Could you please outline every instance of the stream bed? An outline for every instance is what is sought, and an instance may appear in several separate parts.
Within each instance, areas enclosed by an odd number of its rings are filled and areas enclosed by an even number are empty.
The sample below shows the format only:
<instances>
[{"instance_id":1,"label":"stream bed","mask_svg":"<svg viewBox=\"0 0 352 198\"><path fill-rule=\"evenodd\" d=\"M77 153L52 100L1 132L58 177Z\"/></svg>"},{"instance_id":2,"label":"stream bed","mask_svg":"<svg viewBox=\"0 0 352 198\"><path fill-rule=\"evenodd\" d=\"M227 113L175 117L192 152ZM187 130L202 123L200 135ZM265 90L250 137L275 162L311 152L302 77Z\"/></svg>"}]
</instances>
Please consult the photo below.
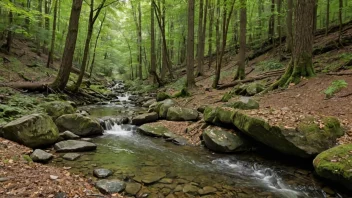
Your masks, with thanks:
<instances>
[{"instance_id":1,"label":"stream bed","mask_svg":"<svg viewBox=\"0 0 352 198\"><path fill-rule=\"evenodd\" d=\"M96 151L84 153L77 161L67 161L60 158L55 158L52 164L59 166L71 167L70 172L79 173L96 180L93 176L93 169L98 168L111 169L114 173L109 179L117 178L133 184L138 183L144 184L135 197L143 197L149 195L148 197L211 197L278 197L282 198L319 197L329 197L322 189L321 183L315 180L310 170L300 169L295 166L273 160L266 159L257 154L250 153L244 154L215 154L201 146L179 146L159 138L154 138L142 135L136 132L136 127L131 125L120 125L109 122L103 136L97 137L92 140L98 146ZM142 109L128 103L127 98L125 102L100 105L88 106L81 108L87 111L93 116L100 118L108 116L125 116Z\"/></svg>"}]
</instances>

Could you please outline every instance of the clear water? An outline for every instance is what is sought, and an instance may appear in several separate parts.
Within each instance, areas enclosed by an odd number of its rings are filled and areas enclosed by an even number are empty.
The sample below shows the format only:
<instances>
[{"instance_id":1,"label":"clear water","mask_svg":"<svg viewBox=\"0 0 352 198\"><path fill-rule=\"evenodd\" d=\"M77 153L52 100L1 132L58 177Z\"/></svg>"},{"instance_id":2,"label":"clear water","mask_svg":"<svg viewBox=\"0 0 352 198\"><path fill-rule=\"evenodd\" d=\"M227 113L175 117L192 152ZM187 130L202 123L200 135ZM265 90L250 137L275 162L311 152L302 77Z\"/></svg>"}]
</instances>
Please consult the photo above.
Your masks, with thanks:
<instances>
[{"instance_id":1,"label":"clear water","mask_svg":"<svg viewBox=\"0 0 352 198\"><path fill-rule=\"evenodd\" d=\"M325 193L321 190L321 186L316 185L316 182L309 171L300 169L277 162L271 160L267 160L255 154L215 154L202 147L186 146L179 146L163 140L164 139L153 138L141 135L136 131L136 127L131 125L124 125L110 124L104 135L92 140L98 145L98 149L94 152L86 153L76 161L65 161L57 157L53 163L59 166L72 167L71 171L82 173L94 179L92 175L93 169L98 167L113 170L115 174L109 178L125 179L127 181L133 182L135 178L141 178L149 176L161 175L173 180L171 184L163 184L158 182L144 186L142 190L152 195L173 193L179 184L182 188L187 184L192 184L200 188L207 186L211 186L216 188L217 192L209 195L209 197L279 197L288 198L311 197L326 197ZM96 117L104 116L118 115L122 113L115 114L124 106L114 105L107 105L103 106L91 106L84 108ZM128 109L138 110L138 108L129 106Z\"/></svg>"}]
</instances>

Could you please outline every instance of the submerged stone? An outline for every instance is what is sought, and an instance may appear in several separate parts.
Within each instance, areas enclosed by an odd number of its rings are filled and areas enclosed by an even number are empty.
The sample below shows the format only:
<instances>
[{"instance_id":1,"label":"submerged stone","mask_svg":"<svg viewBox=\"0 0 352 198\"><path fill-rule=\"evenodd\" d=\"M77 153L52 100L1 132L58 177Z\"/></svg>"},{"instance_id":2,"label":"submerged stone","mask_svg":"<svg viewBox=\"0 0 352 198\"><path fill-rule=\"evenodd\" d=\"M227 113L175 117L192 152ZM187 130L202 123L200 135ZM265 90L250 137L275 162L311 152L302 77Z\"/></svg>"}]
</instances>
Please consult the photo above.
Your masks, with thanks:
<instances>
[{"instance_id":1,"label":"submerged stone","mask_svg":"<svg viewBox=\"0 0 352 198\"><path fill-rule=\"evenodd\" d=\"M54 147L57 152L78 152L91 151L96 150L96 144L90 142L74 140L66 140L68 141L63 141L56 143Z\"/></svg>"},{"instance_id":2,"label":"submerged stone","mask_svg":"<svg viewBox=\"0 0 352 198\"><path fill-rule=\"evenodd\" d=\"M111 170L99 168L93 170L93 175L98 178L105 178L111 176L113 174Z\"/></svg>"},{"instance_id":3,"label":"submerged stone","mask_svg":"<svg viewBox=\"0 0 352 198\"><path fill-rule=\"evenodd\" d=\"M108 194L118 193L123 191L126 187L126 186L125 182L116 179L110 180L102 179L104 180L98 180L100 181L96 182L96 187L101 193Z\"/></svg>"},{"instance_id":4,"label":"submerged stone","mask_svg":"<svg viewBox=\"0 0 352 198\"><path fill-rule=\"evenodd\" d=\"M74 153L69 153L65 154L62 158L66 160L73 161L74 161L80 157L81 155L82 154Z\"/></svg>"},{"instance_id":5,"label":"submerged stone","mask_svg":"<svg viewBox=\"0 0 352 198\"><path fill-rule=\"evenodd\" d=\"M141 184L137 183L127 183L126 185L125 192L129 195L135 196L140 190L142 186Z\"/></svg>"}]
</instances>

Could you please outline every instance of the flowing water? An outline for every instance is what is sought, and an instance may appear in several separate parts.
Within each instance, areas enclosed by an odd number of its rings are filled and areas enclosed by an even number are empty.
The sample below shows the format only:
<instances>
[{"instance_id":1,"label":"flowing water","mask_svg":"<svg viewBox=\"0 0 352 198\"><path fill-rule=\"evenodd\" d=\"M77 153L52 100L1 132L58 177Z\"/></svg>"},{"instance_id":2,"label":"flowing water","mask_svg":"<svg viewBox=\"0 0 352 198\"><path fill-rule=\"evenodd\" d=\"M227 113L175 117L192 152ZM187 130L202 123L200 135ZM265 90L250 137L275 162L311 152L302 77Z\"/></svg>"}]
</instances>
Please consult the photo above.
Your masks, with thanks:
<instances>
[{"instance_id":1,"label":"flowing water","mask_svg":"<svg viewBox=\"0 0 352 198\"><path fill-rule=\"evenodd\" d=\"M267 160L255 154L215 154L200 146L178 146L159 138L153 138L141 135L136 131L136 127L131 125L120 125L110 122L106 122L107 128L104 135L93 139L98 146L97 151L85 153L77 161L66 161L60 158L56 158L53 163L59 166L72 167L71 171L84 174L91 178L94 167L106 168L115 172L110 178L124 179L129 182L152 181L156 180L156 182L143 187L139 194L160 195L172 194L176 197L188 197L182 191L187 191L195 196L200 196L196 190L207 186L213 187L217 190L206 197L279 197L288 198L311 197L326 197L326 195L316 183L310 171L302 170L274 160ZM99 118L107 116L128 115L141 109L128 103L127 96L124 103L83 107L94 116ZM187 189L191 185L194 190Z\"/></svg>"}]
</instances>

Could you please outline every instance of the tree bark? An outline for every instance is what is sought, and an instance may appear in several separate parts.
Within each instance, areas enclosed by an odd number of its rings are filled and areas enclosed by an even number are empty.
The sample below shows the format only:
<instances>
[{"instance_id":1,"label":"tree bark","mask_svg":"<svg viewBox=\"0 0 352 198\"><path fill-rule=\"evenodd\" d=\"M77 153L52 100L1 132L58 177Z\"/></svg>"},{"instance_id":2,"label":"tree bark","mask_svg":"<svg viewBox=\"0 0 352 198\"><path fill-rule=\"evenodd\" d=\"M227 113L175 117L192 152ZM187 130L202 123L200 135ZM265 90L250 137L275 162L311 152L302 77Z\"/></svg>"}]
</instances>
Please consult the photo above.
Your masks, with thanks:
<instances>
[{"instance_id":1,"label":"tree bark","mask_svg":"<svg viewBox=\"0 0 352 198\"><path fill-rule=\"evenodd\" d=\"M151 69L150 73L153 77L153 81L154 83L156 82L158 77L157 78L156 67L156 61L155 44L155 26L154 9L155 9L154 6L155 3L154 0L152 0L151 3L151 53L150 51L151 57Z\"/></svg>"},{"instance_id":2,"label":"tree bark","mask_svg":"<svg viewBox=\"0 0 352 198\"><path fill-rule=\"evenodd\" d=\"M49 28L50 24L50 20L48 16L50 12L51 0L45 0L44 8L45 14L45 25L44 23L45 28L45 32L44 36L45 35L43 47L43 53L47 53L48 44L49 40L48 37L49 39L50 26Z\"/></svg>"},{"instance_id":3,"label":"tree bark","mask_svg":"<svg viewBox=\"0 0 352 198\"><path fill-rule=\"evenodd\" d=\"M313 34L316 32L317 28L317 20L318 6L318 0L316 0L315 3L314 13L313 22Z\"/></svg>"},{"instance_id":4,"label":"tree bark","mask_svg":"<svg viewBox=\"0 0 352 198\"><path fill-rule=\"evenodd\" d=\"M64 51L62 58L62 62L61 63L59 72L55 80L52 84L51 87L54 89L60 90L64 90L68 81L71 68L77 39L79 20L83 0L73 0L72 2L72 6L69 24Z\"/></svg>"},{"instance_id":5,"label":"tree bark","mask_svg":"<svg viewBox=\"0 0 352 198\"><path fill-rule=\"evenodd\" d=\"M142 18L141 8L141 4L139 0L138 7L138 42L139 58L138 56L139 63L138 76L141 81L143 79L142 66L142 35L142 23L141 16Z\"/></svg>"},{"instance_id":6,"label":"tree bark","mask_svg":"<svg viewBox=\"0 0 352 198\"><path fill-rule=\"evenodd\" d=\"M328 35L329 29L330 15L330 0L327 0L326 11L326 35Z\"/></svg>"},{"instance_id":7,"label":"tree bark","mask_svg":"<svg viewBox=\"0 0 352 198\"><path fill-rule=\"evenodd\" d=\"M287 30L286 49L287 52L292 52L293 48L293 27L292 29L293 23L293 0L287 0L287 14L286 18Z\"/></svg>"},{"instance_id":8,"label":"tree bark","mask_svg":"<svg viewBox=\"0 0 352 198\"><path fill-rule=\"evenodd\" d=\"M37 54L40 55L41 55L40 49L41 45L41 40L42 18L42 4L43 0L38 0L38 6L37 8L39 13L38 20L38 26L36 38L36 42Z\"/></svg>"},{"instance_id":9,"label":"tree bark","mask_svg":"<svg viewBox=\"0 0 352 198\"><path fill-rule=\"evenodd\" d=\"M246 33L247 19L246 0L241 0L240 3L241 7L240 14L240 41L239 60L237 72L235 76L234 80L241 80L245 78L245 61L246 41Z\"/></svg>"},{"instance_id":10,"label":"tree bark","mask_svg":"<svg viewBox=\"0 0 352 198\"><path fill-rule=\"evenodd\" d=\"M282 31L281 22L281 14L282 0L277 0L277 30L279 38L279 44L281 47L282 41L282 33L281 29ZM279 50L280 55L281 54L281 50Z\"/></svg>"},{"instance_id":11,"label":"tree bark","mask_svg":"<svg viewBox=\"0 0 352 198\"><path fill-rule=\"evenodd\" d=\"M215 6L212 6L212 2L214 1L210 0L211 2L209 4L209 8L210 12L209 17L210 18L209 21L209 31L208 42L209 46L208 51L209 60L208 67L210 70L212 62L213 58L213 54L212 49L213 51L212 47L213 41L212 35L213 37L213 29Z\"/></svg>"},{"instance_id":12,"label":"tree bark","mask_svg":"<svg viewBox=\"0 0 352 198\"><path fill-rule=\"evenodd\" d=\"M315 75L313 67L312 55L314 38L313 33L313 24L314 12L313 12L315 5L315 0L298 0L295 9L295 23L294 46L291 60L288 66L284 75L268 89L273 89L279 87L285 87L292 83L296 84L300 81L301 77L310 77Z\"/></svg>"},{"instance_id":13,"label":"tree bark","mask_svg":"<svg viewBox=\"0 0 352 198\"><path fill-rule=\"evenodd\" d=\"M58 1L60 0L55 0L54 7L54 12L53 25L52 36L51 43L51 47L49 52L47 64L47 68L48 68L51 66L49 65L53 63L53 55L55 46L56 30L57 15Z\"/></svg>"},{"instance_id":14,"label":"tree bark","mask_svg":"<svg viewBox=\"0 0 352 198\"><path fill-rule=\"evenodd\" d=\"M197 71L197 75L195 76L202 76L204 75L203 66L203 60L204 52L202 53L203 34L203 14L204 0L199 0L200 4L199 5L199 15L198 20L199 18L198 27L198 60Z\"/></svg>"},{"instance_id":15,"label":"tree bark","mask_svg":"<svg viewBox=\"0 0 352 198\"><path fill-rule=\"evenodd\" d=\"M273 43L273 39L275 32L275 28L274 30L275 24L275 16L274 18L275 14L274 16L275 8L275 0L272 0L271 5L271 15L269 21L269 25L268 40L272 43Z\"/></svg>"},{"instance_id":16,"label":"tree bark","mask_svg":"<svg viewBox=\"0 0 352 198\"><path fill-rule=\"evenodd\" d=\"M7 30L6 44L0 47L3 49L8 53L10 53L11 47L12 49L13 32L12 33L11 28L9 28L8 32ZM13 23L13 13L10 9L8 17L9 24L9 27L11 27ZM14 0L11 0L11 3L14 3Z\"/></svg>"},{"instance_id":17,"label":"tree bark","mask_svg":"<svg viewBox=\"0 0 352 198\"><path fill-rule=\"evenodd\" d=\"M342 33L343 27L342 11L343 9L343 0L339 0L339 40L341 40Z\"/></svg>"},{"instance_id":18,"label":"tree bark","mask_svg":"<svg viewBox=\"0 0 352 198\"><path fill-rule=\"evenodd\" d=\"M191 88L195 86L194 71L194 0L188 0L188 29L187 48L187 88Z\"/></svg>"}]
</instances>

